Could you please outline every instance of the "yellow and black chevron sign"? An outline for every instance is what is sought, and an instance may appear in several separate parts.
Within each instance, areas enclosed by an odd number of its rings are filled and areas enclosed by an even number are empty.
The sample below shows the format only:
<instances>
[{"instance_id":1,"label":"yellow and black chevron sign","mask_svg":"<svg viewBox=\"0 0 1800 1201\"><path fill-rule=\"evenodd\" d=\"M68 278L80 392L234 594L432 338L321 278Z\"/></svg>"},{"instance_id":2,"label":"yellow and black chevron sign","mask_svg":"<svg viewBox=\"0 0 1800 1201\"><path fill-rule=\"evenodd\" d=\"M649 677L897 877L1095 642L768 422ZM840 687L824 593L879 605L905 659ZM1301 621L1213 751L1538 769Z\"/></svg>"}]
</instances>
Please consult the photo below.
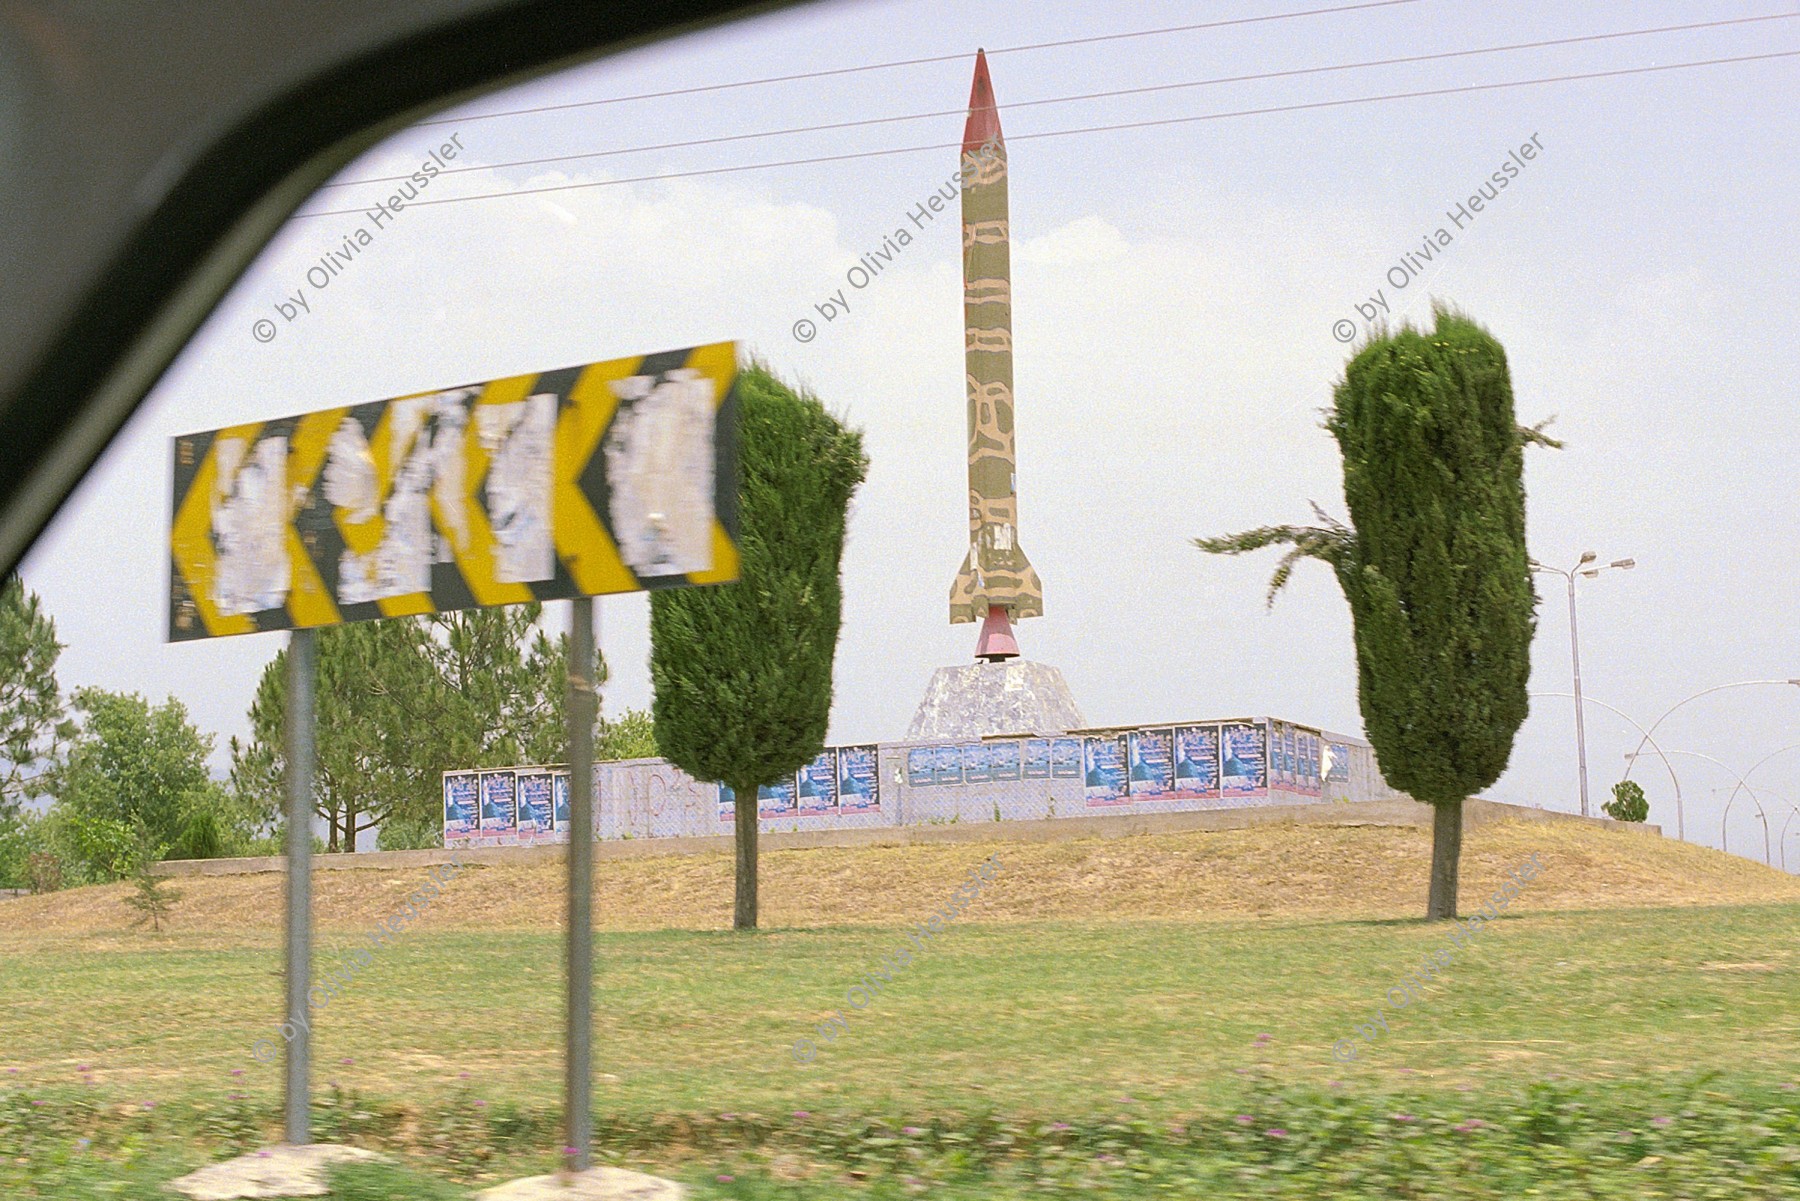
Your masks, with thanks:
<instances>
[{"instance_id":1,"label":"yellow and black chevron sign","mask_svg":"<svg viewBox=\"0 0 1800 1201\"><path fill-rule=\"evenodd\" d=\"M736 344L720 343L509 378L175 438L169 639L176 641L552 599L734 581L739 577Z\"/></svg>"}]
</instances>

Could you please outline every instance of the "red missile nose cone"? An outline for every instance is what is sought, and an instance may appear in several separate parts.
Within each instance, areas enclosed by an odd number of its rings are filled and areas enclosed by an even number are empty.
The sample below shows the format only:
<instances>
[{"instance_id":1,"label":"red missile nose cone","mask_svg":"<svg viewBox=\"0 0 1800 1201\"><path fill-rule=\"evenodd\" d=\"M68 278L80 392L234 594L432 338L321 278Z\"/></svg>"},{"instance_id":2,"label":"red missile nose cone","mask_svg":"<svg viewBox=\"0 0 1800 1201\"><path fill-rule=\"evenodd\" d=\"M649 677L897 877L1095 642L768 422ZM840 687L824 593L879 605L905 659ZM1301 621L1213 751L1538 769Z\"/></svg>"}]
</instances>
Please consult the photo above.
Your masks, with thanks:
<instances>
[{"instance_id":1,"label":"red missile nose cone","mask_svg":"<svg viewBox=\"0 0 1800 1201\"><path fill-rule=\"evenodd\" d=\"M978 49L970 98L963 148L964 154L971 154L990 141L1004 145L993 89L984 52Z\"/></svg>"},{"instance_id":2,"label":"red missile nose cone","mask_svg":"<svg viewBox=\"0 0 1800 1201\"><path fill-rule=\"evenodd\" d=\"M1019 648L1013 634L1006 609L1001 605L990 606L982 627L975 654L975 658L991 662L999 662L1020 656Z\"/></svg>"}]
</instances>

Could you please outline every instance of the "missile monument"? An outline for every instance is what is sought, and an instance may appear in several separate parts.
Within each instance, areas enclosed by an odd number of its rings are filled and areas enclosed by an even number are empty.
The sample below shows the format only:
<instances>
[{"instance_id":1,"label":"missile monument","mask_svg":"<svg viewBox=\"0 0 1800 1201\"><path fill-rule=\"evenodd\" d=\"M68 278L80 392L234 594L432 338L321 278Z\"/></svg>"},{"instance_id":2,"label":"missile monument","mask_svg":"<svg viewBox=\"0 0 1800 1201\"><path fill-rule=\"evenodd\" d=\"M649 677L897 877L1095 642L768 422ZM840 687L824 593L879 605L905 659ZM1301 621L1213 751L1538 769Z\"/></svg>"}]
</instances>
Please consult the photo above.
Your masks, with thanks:
<instances>
[{"instance_id":1,"label":"missile monument","mask_svg":"<svg viewBox=\"0 0 1800 1201\"><path fill-rule=\"evenodd\" d=\"M968 456L969 548L950 590L950 623L981 623L974 663L937 669L909 730L908 739L964 739L1000 734L1057 733L1085 725L1059 669L1021 658L1013 622L1044 614L1043 588L1019 540L1008 199L1008 160L985 55L978 50L961 154L961 189Z\"/></svg>"}]
</instances>

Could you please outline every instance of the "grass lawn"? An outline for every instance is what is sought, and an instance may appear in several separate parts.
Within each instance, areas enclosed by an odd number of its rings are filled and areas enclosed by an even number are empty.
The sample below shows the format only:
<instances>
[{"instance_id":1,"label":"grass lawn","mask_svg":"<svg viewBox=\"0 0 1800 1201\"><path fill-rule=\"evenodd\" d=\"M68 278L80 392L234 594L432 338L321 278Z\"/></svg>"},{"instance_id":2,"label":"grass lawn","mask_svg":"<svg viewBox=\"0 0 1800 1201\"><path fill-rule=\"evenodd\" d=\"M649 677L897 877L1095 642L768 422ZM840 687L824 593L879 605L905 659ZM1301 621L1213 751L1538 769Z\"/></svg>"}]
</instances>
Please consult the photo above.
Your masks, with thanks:
<instances>
[{"instance_id":1,"label":"grass lawn","mask_svg":"<svg viewBox=\"0 0 1800 1201\"><path fill-rule=\"evenodd\" d=\"M905 944L901 925L824 925L743 935L687 930L605 932L596 938L596 1100L601 1146L611 1160L688 1180L698 1197L1360 1196L1800 1197L1800 904L1527 912L1498 921L1369 1042L1356 1035L1401 976L1447 939L1443 929L1412 920L983 920L979 901L858 1011L844 995ZM275 1135L281 1067L252 1058L254 1041L278 1036L280 946L263 931L222 942L217 931L12 940L0 960L0 1197L157 1197L156 1182ZM561 942L549 931L421 930L388 945L314 1021L318 1134L393 1151L407 1166L342 1184L340 1197L464 1196L463 1187L551 1167L560 1082ZM320 936L319 970L358 940L349 931ZM816 1027L842 1010L848 1026L827 1042ZM811 1063L795 1059L799 1038L819 1044ZM1348 1037L1354 1062L1333 1054Z\"/></svg>"}]
</instances>

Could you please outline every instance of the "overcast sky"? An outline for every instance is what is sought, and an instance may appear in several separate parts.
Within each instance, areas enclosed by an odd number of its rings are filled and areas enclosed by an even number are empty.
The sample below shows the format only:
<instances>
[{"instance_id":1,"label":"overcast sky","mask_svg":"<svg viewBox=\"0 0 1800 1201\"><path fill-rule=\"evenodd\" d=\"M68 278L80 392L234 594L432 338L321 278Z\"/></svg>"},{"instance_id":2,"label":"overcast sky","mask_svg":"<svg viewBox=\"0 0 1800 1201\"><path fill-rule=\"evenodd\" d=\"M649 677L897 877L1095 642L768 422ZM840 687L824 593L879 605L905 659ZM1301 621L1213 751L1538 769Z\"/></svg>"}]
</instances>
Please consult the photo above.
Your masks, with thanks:
<instances>
[{"instance_id":1,"label":"overcast sky","mask_svg":"<svg viewBox=\"0 0 1800 1201\"><path fill-rule=\"evenodd\" d=\"M927 119L438 177L424 198L496 193L960 141L975 47L987 47L1010 155L1021 542L1045 583L1046 615L1018 629L1025 655L1062 668L1090 724L1165 721L1253 713L1360 732L1348 609L1326 567L1305 563L1271 613L1262 602L1274 556L1204 557L1187 539L1342 509L1340 461L1318 418L1349 353L1333 329L1374 296L1417 319L1437 296L1467 310L1506 346L1521 421L1554 417L1567 449L1527 455L1530 551L1563 566L1587 549L1640 566L1580 583L1584 687L1643 723L1707 684L1800 675L1800 491L1796 94L1800 59L1788 58L1037 138L1042 133L1800 49L1800 19L1014 108L1032 100L1786 12L1792 2L1467 5L1440 0L1039 50L1009 47L1323 7L1332 0L1233 0L1215 4L820 4L642 50L492 97L400 135L339 178L405 174L454 134L472 166L925 112ZM165 644L171 435L709 340L735 339L864 428L873 465L851 522L832 740L901 736L934 668L970 660L976 629L946 623L947 591L967 545L961 290L955 208L918 230L906 216L957 169L956 150L936 150L409 208L320 290L305 272L366 219L333 215L291 221L196 338L24 566L66 641L61 681L180 696L205 729L239 735L258 676L282 634ZM1727 690L1671 717L1663 746L1716 756L1740 771L1800 740L1800 687ZM1573 810L1577 802L1571 702L1538 698L1494 799ZM647 603L634 596L601 602L611 708L648 704ZM483 120L479 114L941 55L954 61ZM1562 581L1545 576L1532 690L1570 690L1569 626ZM1626 722L1595 706L1587 719L1591 788L1597 808L1637 739ZM1717 844L1727 771L1679 759L1690 839ZM1751 778L1777 828L1800 798L1800 749L1775 756ZM1531 139L1542 149L1461 229L1445 216ZM849 288L845 271L902 227L916 236L866 288ZM1422 275L1394 288L1389 271L1441 227L1452 235ZM330 188L308 210L369 207L392 186ZM1761 831L1742 799L1732 809L1732 849L1761 853ZM1676 828L1667 777L1644 765L1654 821ZM827 324L813 306L842 288L851 311ZM275 302L304 289L310 309L284 321ZM820 327L805 345L791 331L804 317Z\"/></svg>"}]
</instances>

